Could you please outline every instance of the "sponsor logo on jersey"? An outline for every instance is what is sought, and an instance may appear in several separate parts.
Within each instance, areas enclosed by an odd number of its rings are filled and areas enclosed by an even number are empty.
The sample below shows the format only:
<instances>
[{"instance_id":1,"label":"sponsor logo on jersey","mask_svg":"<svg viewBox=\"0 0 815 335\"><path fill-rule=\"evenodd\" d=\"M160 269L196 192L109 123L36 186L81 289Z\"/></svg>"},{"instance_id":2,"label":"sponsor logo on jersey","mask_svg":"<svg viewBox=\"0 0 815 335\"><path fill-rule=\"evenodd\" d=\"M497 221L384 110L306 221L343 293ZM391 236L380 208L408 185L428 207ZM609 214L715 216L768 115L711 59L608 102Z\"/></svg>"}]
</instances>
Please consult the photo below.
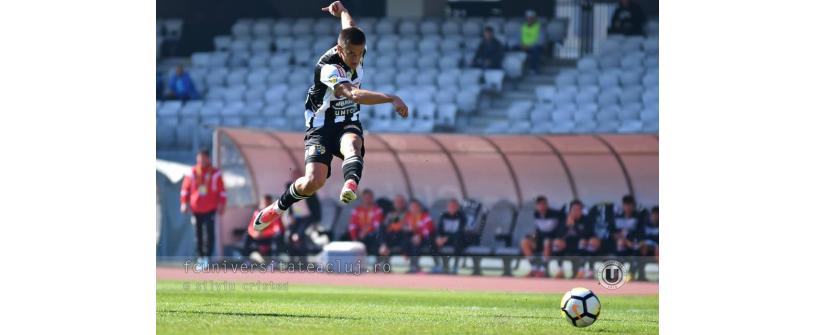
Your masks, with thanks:
<instances>
[{"instance_id":1,"label":"sponsor logo on jersey","mask_svg":"<svg viewBox=\"0 0 815 335\"><path fill-rule=\"evenodd\" d=\"M317 144L315 145L311 145L307 150L307 155L309 156L322 155L326 153L326 148L322 145Z\"/></svg>"}]
</instances>

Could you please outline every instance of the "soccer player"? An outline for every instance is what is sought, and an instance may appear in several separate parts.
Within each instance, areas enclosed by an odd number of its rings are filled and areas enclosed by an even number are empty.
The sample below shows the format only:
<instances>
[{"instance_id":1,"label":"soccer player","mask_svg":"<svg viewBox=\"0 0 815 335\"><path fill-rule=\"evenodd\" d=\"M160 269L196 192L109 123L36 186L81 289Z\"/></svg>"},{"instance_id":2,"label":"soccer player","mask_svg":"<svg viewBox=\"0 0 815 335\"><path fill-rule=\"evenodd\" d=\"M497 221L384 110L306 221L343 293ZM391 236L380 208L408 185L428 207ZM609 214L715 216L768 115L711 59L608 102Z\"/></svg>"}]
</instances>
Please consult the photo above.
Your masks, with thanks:
<instances>
[{"instance_id":1,"label":"soccer player","mask_svg":"<svg viewBox=\"0 0 815 335\"><path fill-rule=\"evenodd\" d=\"M655 206L651 209L649 221L648 219L645 224L641 225L641 230L639 234L640 240L640 255L644 257L652 257L658 264L659 260L659 217L658 206ZM638 265L637 272L638 270L637 276L639 280L645 280L645 273L644 269L645 263L644 258Z\"/></svg>"},{"instance_id":2,"label":"soccer player","mask_svg":"<svg viewBox=\"0 0 815 335\"><path fill-rule=\"evenodd\" d=\"M583 263L578 264L578 257L573 256L582 256L582 251L586 248L589 239L593 233L593 227L588 217L583 214L583 204L580 200L576 199L569 204L569 211L559 232L558 237L553 244L553 254L571 256L573 269L579 269L575 277L581 278ZM555 276L555 278L563 278L563 272L562 267Z\"/></svg>"},{"instance_id":3,"label":"soccer player","mask_svg":"<svg viewBox=\"0 0 815 335\"><path fill-rule=\"evenodd\" d=\"M457 199L453 198L448 201L447 207L447 211L441 214L438 221L440 225L434 240L435 244L431 244L434 260L438 264L433 272L449 272L449 256L441 256L441 249L446 246L454 247L454 264L452 272L455 275L458 271L459 259L464 247L464 234L467 218L460 210L460 206ZM437 268L440 262L443 267L442 269Z\"/></svg>"},{"instance_id":4,"label":"soccer player","mask_svg":"<svg viewBox=\"0 0 815 335\"><path fill-rule=\"evenodd\" d=\"M373 105L377 104L392 103L397 113L404 118L408 116L408 108L399 96L361 89L360 84L363 77L363 64L366 38L364 32L356 26L350 14L338 0L321 10L341 19L342 28L336 45L324 53L319 59L315 67L313 85L309 88L305 106L305 175L299 178L286 189L275 203L261 211L254 219L255 229L260 231L266 228L295 202L311 197L322 187L329 176L332 157L336 156L343 159L342 171L345 182L339 197L343 203L349 203L357 198L356 191L363 171L364 144L362 126L359 120L359 104Z\"/></svg>"},{"instance_id":5,"label":"soccer player","mask_svg":"<svg viewBox=\"0 0 815 335\"><path fill-rule=\"evenodd\" d=\"M553 244L561 228L563 216L561 212L550 208L546 196L538 196L536 199L536 211L534 212L535 230L521 241L521 250L523 255L529 259L532 264L532 270L528 276L533 277L546 277L547 262L552 255ZM533 255L541 255L540 260Z\"/></svg>"}]
</instances>

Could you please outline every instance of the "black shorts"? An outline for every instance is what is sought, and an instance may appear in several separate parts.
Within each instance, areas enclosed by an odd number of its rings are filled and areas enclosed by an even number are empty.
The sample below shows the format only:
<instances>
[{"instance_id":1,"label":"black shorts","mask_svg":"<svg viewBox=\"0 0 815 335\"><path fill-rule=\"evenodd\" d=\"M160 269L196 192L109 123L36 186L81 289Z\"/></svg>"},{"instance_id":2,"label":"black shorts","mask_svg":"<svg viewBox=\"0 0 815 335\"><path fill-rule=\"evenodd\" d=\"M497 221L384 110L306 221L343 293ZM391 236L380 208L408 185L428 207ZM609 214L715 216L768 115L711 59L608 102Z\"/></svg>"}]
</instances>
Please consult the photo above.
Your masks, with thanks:
<instances>
[{"instance_id":1,"label":"black shorts","mask_svg":"<svg viewBox=\"0 0 815 335\"><path fill-rule=\"evenodd\" d=\"M554 241L558 237L555 231L549 232L543 232L538 230L533 234L535 238L535 252L542 252L544 247L544 241L547 240Z\"/></svg>"},{"instance_id":2,"label":"black shorts","mask_svg":"<svg viewBox=\"0 0 815 335\"><path fill-rule=\"evenodd\" d=\"M348 133L354 133L358 135L362 138L363 134L361 122L357 121L348 122L335 124L318 128L309 128L306 132L304 140L305 152L305 163L317 162L322 163L328 166L328 178L331 174L331 163L333 156L343 159L345 159L340 151L340 140L343 134ZM362 159L365 153L364 138L360 154Z\"/></svg>"}]
</instances>

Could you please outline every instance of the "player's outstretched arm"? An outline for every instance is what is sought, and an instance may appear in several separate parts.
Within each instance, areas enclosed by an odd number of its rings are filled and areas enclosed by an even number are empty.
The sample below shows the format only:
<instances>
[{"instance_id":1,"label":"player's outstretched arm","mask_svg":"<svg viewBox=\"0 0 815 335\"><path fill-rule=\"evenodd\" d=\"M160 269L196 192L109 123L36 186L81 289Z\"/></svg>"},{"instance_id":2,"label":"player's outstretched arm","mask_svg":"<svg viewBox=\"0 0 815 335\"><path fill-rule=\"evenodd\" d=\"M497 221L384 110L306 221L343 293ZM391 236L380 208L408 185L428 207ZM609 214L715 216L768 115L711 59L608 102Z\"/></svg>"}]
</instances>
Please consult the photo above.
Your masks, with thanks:
<instances>
[{"instance_id":1,"label":"player's outstretched arm","mask_svg":"<svg viewBox=\"0 0 815 335\"><path fill-rule=\"evenodd\" d=\"M408 108L402 99L395 95L379 92L361 89L353 87L351 84L346 82L336 85L335 90L335 96L343 96L359 104L372 105L387 103L392 103L397 113L404 118L408 116Z\"/></svg>"},{"instance_id":2,"label":"player's outstretched arm","mask_svg":"<svg viewBox=\"0 0 815 335\"><path fill-rule=\"evenodd\" d=\"M356 25L348 10L344 6L340 1L335 1L326 7L322 8L322 11L327 12L336 17L340 17L342 24L342 30L350 27L355 27Z\"/></svg>"}]
</instances>

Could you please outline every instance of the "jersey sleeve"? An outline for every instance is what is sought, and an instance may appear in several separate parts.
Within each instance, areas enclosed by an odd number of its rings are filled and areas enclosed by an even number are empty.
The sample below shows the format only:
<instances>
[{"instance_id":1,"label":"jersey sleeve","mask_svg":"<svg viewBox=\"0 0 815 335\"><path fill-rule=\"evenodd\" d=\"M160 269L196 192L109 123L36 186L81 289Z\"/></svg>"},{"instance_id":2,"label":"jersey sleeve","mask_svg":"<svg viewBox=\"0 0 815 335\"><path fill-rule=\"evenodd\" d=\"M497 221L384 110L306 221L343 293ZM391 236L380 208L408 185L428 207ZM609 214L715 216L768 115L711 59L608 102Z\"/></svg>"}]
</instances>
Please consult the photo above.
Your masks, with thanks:
<instances>
[{"instance_id":1,"label":"jersey sleeve","mask_svg":"<svg viewBox=\"0 0 815 335\"><path fill-rule=\"evenodd\" d=\"M338 84L345 82L351 82L345 70L341 66L332 64L327 64L322 66L320 73L320 81L327 86L332 89Z\"/></svg>"}]
</instances>

